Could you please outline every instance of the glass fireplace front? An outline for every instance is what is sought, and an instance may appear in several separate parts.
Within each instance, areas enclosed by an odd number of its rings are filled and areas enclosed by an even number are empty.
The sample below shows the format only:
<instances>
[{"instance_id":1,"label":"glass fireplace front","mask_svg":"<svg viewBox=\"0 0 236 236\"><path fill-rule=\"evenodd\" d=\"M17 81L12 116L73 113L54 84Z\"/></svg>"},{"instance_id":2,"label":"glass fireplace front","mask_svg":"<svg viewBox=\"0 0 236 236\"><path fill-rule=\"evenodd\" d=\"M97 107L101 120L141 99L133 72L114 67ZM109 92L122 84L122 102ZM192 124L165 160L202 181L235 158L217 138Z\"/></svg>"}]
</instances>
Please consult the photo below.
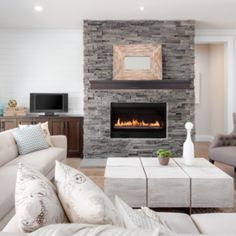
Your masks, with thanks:
<instances>
[{"instance_id":1,"label":"glass fireplace front","mask_svg":"<svg viewBox=\"0 0 236 236\"><path fill-rule=\"evenodd\" d=\"M167 103L111 103L111 137L114 138L167 138Z\"/></svg>"}]
</instances>

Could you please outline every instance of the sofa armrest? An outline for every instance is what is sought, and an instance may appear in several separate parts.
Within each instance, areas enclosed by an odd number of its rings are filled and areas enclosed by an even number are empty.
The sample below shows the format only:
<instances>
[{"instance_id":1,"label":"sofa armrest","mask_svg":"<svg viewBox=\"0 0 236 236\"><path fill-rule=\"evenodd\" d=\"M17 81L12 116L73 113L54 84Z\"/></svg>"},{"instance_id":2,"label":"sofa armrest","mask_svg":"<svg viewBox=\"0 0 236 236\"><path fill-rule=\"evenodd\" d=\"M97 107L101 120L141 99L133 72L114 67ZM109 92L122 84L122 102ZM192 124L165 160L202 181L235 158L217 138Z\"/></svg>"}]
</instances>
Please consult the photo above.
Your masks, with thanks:
<instances>
[{"instance_id":1,"label":"sofa armrest","mask_svg":"<svg viewBox=\"0 0 236 236\"><path fill-rule=\"evenodd\" d=\"M221 135L217 135L210 146L210 150L212 148L220 147L229 146L236 146L236 135L232 134L228 135L224 135L220 134Z\"/></svg>"},{"instance_id":2,"label":"sofa armrest","mask_svg":"<svg viewBox=\"0 0 236 236\"><path fill-rule=\"evenodd\" d=\"M55 136L51 136L51 139L53 146L65 149L66 151L67 149L67 140L66 136L62 135L53 135Z\"/></svg>"}]
</instances>

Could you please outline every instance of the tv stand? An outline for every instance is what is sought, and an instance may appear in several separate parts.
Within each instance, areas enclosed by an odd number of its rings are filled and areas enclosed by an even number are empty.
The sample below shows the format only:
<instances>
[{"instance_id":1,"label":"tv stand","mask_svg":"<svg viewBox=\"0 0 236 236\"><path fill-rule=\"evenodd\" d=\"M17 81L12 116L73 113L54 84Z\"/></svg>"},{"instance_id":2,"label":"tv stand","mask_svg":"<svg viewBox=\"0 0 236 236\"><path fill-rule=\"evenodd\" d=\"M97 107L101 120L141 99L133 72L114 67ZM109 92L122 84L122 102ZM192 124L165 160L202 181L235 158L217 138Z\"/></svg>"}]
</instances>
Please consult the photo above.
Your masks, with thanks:
<instances>
[{"instance_id":1,"label":"tv stand","mask_svg":"<svg viewBox=\"0 0 236 236\"><path fill-rule=\"evenodd\" d=\"M82 158L83 154L83 116L78 116L61 114L60 116L54 114L53 116L51 113L49 117L47 113L44 115L37 116L35 115L31 115L19 117L0 117L0 131L12 129L18 127L19 124L26 125L32 125L45 122L48 122L49 128L51 135L66 135L68 142L68 157L78 157Z\"/></svg>"}]
</instances>

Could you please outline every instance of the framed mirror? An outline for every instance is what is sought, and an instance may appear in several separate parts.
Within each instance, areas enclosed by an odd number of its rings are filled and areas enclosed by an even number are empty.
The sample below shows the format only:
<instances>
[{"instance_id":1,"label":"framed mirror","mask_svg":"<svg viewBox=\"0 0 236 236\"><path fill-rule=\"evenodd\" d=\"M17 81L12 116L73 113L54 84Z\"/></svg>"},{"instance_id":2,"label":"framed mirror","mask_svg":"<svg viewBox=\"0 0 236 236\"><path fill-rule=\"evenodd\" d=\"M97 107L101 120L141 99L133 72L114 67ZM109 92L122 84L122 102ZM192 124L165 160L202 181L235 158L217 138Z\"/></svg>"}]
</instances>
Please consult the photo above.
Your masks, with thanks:
<instances>
[{"instance_id":1,"label":"framed mirror","mask_svg":"<svg viewBox=\"0 0 236 236\"><path fill-rule=\"evenodd\" d=\"M124 65L124 69L127 70L150 70L150 57L146 56L126 56L125 58Z\"/></svg>"},{"instance_id":2,"label":"framed mirror","mask_svg":"<svg viewBox=\"0 0 236 236\"><path fill-rule=\"evenodd\" d=\"M113 45L113 80L162 80L162 48L160 44L139 44L135 45Z\"/></svg>"}]
</instances>

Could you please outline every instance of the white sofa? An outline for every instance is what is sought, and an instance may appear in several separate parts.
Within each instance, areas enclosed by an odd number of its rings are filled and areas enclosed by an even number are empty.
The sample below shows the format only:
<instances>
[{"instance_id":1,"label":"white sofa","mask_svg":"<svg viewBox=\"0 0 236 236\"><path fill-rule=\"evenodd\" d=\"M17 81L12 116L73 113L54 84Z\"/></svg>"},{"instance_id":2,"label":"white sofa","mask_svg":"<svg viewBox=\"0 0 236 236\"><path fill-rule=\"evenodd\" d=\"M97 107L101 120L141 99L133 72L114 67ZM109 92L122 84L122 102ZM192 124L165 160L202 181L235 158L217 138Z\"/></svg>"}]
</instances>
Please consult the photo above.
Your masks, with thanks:
<instances>
[{"instance_id":1,"label":"white sofa","mask_svg":"<svg viewBox=\"0 0 236 236\"><path fill-rule=\"evenodd\" d=\"M44 150L38 151L25 155L18 156L18 149L13 136L10 130L8 131L0 132L0 187L1 191L0 196L0 229L1 231L8 222L14 215L14 198L16 175L19 162L26 164L38 170L50 179L54 177L55 160L59 160L62 161L66 159L67 153L67 140L65 136L52 136L51 139L54 146Z\"/></svg>"},{"instance_id":2,"label":"white sofa","mask_svg":"<svg viewBox=\"0 0 236 236\"><path fill-rule=\"evenodd\" d=\"M218 236L216 235L227 236L236 235L236 213L223 213L201 214L194 214L190 216L186 214L178 213L159 213L162 219L164 219L167 224L178 236L183 235L207 235ZM3 230L0 234L0 236L5 236L24 235L20 231L17 225L16 216L14 216L8 224Z\"/></svg>"},{"instance_id":3,"label":"white sofa","mask_svg":"<svg viewBox=\"0 0 236 236\"><path fill-rule=\"evenodd\" d=\"M40 171L50 179L54 178L54 170L55 160L63 161L66 157L67 143L66 137L62 136L52 136L52 142L54 147L22 156L18 156L17 146L10 131L7 131L0 133L0 187L1 191L0 196L0 228L4 230L0 232L0 236L19 236L26 235L22 233L21 234L17 225L16 216L13 217L14 213L14 192L17 168L17 164L20 162L27 164L34 167ZM159 213L161 216L167 223L171 229L177 233L177 235L215 235L213 236L222 235L220 236L236 235L236 213L223 213L201 214L194 214L190 216L186 214L176 213Z\"/></svg>"}]
</instances>

